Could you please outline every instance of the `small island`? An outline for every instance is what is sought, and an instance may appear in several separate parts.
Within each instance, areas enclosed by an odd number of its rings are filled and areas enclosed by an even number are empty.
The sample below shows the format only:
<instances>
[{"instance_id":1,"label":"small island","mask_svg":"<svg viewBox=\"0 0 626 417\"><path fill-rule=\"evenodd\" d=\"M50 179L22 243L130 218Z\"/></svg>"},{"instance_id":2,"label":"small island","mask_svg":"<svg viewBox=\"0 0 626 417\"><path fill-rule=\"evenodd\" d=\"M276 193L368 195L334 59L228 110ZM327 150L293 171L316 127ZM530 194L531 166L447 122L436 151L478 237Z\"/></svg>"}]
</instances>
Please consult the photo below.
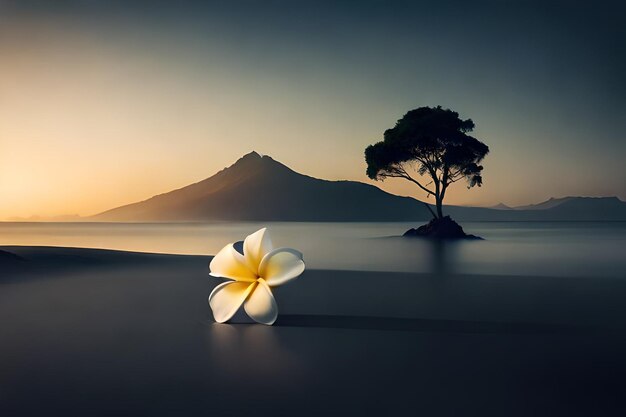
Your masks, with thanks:
<instances>
[{"instance_id":1,"label":"small island","mask_svg":"<svg viewBox=\"0 0 626 417\"><path fill-rule=\"evenodd\" d=\"M470 234L466 234L460 225L448 216L445 216L441 218L434 218L426 224L415 228L410 229L403 234L403 237L434 238L432 239L466 239L483 240L483 238Z\"/></svg>"}]
</instances>

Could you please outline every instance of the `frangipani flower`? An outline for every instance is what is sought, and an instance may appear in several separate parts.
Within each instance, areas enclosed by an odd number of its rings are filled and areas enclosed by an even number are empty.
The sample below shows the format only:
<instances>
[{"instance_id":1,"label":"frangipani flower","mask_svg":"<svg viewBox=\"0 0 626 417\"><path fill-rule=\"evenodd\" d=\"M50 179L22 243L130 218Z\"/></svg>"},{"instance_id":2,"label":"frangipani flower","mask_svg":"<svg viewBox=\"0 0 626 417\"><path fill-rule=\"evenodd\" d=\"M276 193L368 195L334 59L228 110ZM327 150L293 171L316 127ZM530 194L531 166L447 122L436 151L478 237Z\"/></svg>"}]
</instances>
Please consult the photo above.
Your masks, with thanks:
<instances>
[{"instance_id":1,"label":"frangipani flower","mask_svg":"<svg viewBox=\"0 0 626 417\"><path fill-rule=\"evenodd\" d=\"M263 228L245 238L243 245L243 255L236 250L233 244L227 245L214 257L209 266L211 276L233 280L217 285L211 293L208 300L216 321L222 323L229 320L243 304L246 312L254 321L271 326L276 321L278 310L271 288L282 285L300 275L305 268L301 253L293 249L285 248L274 249L267 229Z\"/></svg>"}]
</instances>

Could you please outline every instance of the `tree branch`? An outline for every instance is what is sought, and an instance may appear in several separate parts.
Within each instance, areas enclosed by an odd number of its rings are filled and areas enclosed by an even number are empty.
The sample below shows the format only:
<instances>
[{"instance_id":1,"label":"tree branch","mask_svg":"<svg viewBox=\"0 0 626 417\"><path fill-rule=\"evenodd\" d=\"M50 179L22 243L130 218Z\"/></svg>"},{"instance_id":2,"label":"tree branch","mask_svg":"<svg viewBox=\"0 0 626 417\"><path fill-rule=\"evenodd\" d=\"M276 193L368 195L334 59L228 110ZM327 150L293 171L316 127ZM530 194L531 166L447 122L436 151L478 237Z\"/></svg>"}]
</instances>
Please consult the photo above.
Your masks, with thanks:
<instances>
[{"instance_id":1,"label":"tree branch","mask_svg":"<svg viewBox=\"0 0 626 417\"><path fill-rule=\"evenodd\" d=\"M404 168L405 167L396 167L399 176L408 180L414 183L423 190L432 195L437 195L433 191L427 188L420 183L411 176Z\"/></svg>"},{"instance_id":2,"label":"tree branch","mask_svg":"<svg viewBox=\"0 0 626 417\"><path fill-rule=\"evenodd\" d=\"M450 175L449 173L446 179L446 187L450 184L456 182L461 179L465 177L464 176L461 169L459 169ZM461 174L460 176L458 175Z\"/></svg>"},{"instance_id":3,"label":"tree branch","mask_svg":"<svg viewBox=\"0 0 626 417\"><path fill-rule=\"evenodd\" d=\"M435 195L435 193L425 187L416 180L409 175L407 174L385 174L385 177L389 177L402 178L406 179L414 183L423 190L429 194Z\"/></svg>"},{"instance_id":4,"label":"tree branch","mask_svg":"<svg viewBox=\"0 0 626 417\"><path fill-rule=\"evenodd\" d=\"M423 186L417 181L414 179L403 169L396 168L393 172L389 171L383 175L386 177L404 178L414 183L429 194L436 195L432 191ZM433 218L437 219L437 216L428 203L421 201L426 207L433 217Z\"/></svg>"}]
</instances>

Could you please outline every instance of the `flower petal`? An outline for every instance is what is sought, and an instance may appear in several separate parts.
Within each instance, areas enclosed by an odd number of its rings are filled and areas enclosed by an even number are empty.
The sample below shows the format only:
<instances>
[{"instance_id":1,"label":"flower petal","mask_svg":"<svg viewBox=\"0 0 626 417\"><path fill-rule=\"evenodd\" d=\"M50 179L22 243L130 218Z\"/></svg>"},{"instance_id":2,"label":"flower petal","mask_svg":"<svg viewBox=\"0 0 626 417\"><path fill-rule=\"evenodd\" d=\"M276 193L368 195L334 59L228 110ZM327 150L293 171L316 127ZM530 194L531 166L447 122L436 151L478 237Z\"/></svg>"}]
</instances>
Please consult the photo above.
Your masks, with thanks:
<instances>
[{"instance_id":1,"label":"flower petal","mask_svg":"<svg viewBox=\"0 0 626 417\"><path fill-rule=\"evenodd\" d=\"M278 248L269 253L263 258L259 267L259 276L263 278L271 286L279 286L299 276L305 270L305 265L302 259L302 253L293 249L287 248Z\"/></svg>"},{"instance_id":2,"label":"flower petal","mask_svg":"<svg viewBox=\"0 0 626 417\"><path fill-rule=\"evenodd\" d=\"M247 314L256 322L268 325L272 325L276 320L278 313L278 308L274 297L270 288L264 280L261 278L257 281L259 283L244 303L244 308Z\"/></svg>"},{"instance_id":3,"label":"flower petal","mask_svg":"<svg viewBox=\"0 0 626 417\"><path fill-rule=\"evenodd\" d=\"M248 266L243 256L235 250L233 244L229 244L222 249L212 260L209 266L211 275L215 277L226 278L238 281L254 282L257 278L256 271L252 271Z\"/></svg>"},{"instance_id":4,"label":"flower petal","mask_svg":"<svg viewBox=\"0 0 626 417\"><path fill-rule=\"evenodd\" d=\"M213 313L216 322L222 323L230 319L235 314L246 298L257 285L256 283L240 282L233 282L231 281L220 284L214 288L209 297L208 301Z\"/></svg>"},{"instance_id":5,"label":"flower petal","mask_svg":"<svg viewBox=\"0 0 626 417\"><path fill-rule=\"evenodd\" d=\"M262 228L256 232L246 237L243 244L244 250L244 255L249 268L255 272L257 272L261 261L266 254L272 251L273 247L270 235L266 228Z\"/></svg>"}]
</instances>

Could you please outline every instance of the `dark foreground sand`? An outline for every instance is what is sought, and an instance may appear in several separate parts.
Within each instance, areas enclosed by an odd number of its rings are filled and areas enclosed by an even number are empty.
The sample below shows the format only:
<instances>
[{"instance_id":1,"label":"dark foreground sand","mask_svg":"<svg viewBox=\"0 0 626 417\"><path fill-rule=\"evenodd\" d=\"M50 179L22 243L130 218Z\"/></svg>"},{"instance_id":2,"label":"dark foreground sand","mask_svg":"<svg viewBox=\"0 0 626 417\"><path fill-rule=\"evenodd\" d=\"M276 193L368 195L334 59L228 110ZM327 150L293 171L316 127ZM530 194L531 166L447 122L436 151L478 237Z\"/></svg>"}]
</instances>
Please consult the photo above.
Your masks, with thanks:
<instances>
[{"instance_id":1,"label":"dark foreground sand","mask_svg":"<svg viewBox=\"0 0 626 417\"><path fill-rule=\"evenodd\" d=\"M217 280L208 277L208 257L155 255L83 249L3 247L18 257L0 253L0 416L220 416L224 415L319 416L327 415L430 416L626 416L626 279L487 276L444 275L308 270L300 279L275 291L281 313L275 327L245 324L221 325L213 323L206 298Z\"/></svg>"}]
</instances>

